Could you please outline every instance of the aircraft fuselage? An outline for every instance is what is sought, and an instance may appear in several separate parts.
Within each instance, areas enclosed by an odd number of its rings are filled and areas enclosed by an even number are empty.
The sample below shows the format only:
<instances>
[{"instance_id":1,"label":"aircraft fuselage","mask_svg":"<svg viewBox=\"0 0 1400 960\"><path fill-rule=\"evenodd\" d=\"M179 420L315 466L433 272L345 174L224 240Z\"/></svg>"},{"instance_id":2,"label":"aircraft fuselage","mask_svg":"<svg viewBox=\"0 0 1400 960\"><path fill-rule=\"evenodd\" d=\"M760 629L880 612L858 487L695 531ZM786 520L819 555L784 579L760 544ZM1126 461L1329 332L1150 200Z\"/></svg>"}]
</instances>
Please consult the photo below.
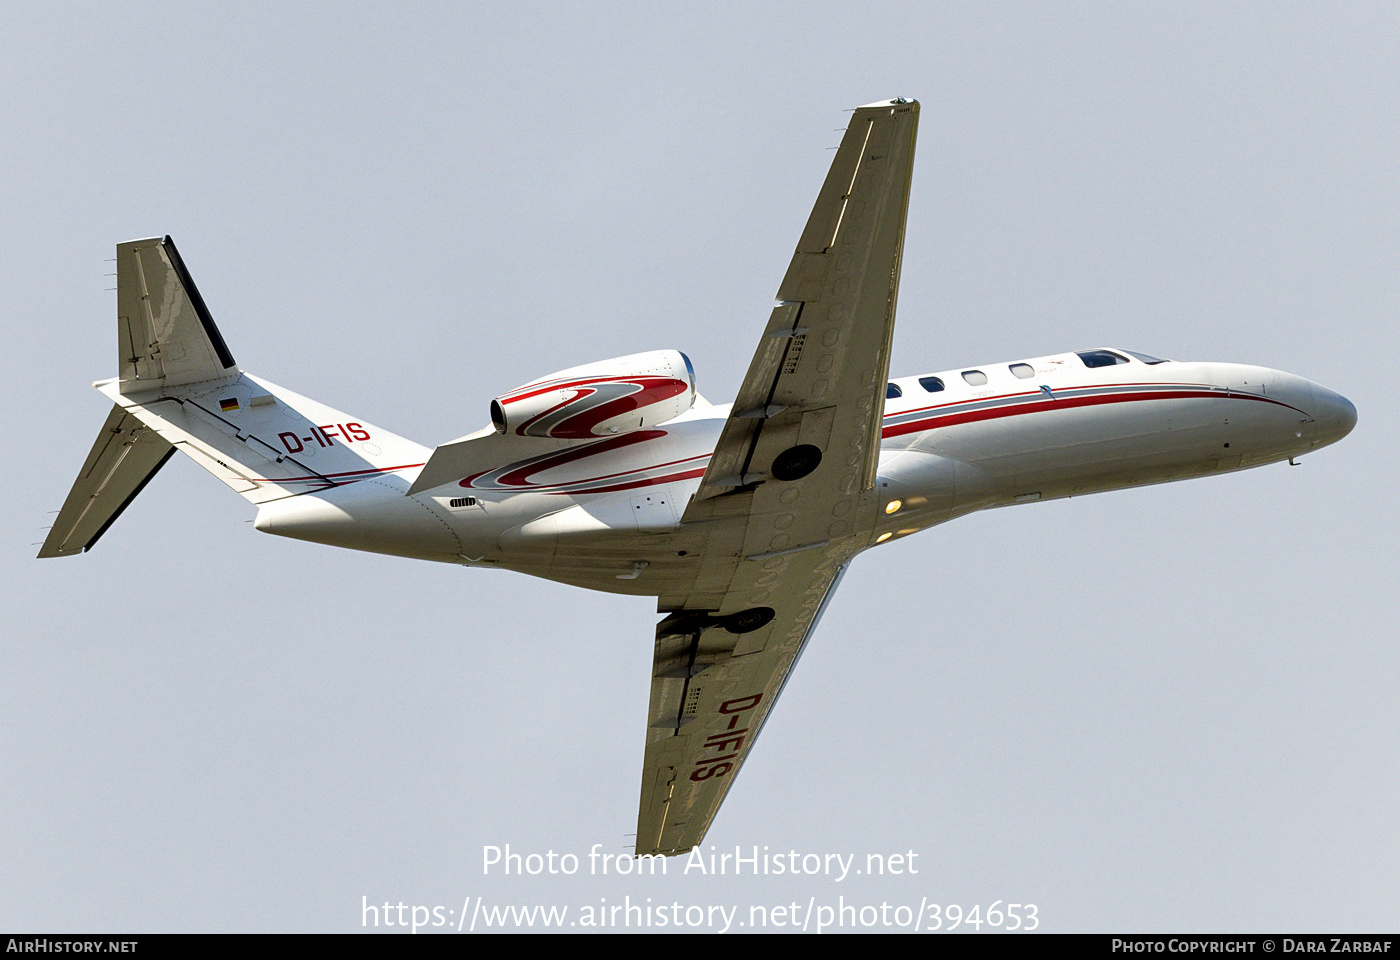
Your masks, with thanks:
<instances>
[{"instance_id":1,"label":"aircraft fuselage","mask_svg":"<svg viewBox=\"0 0 1400 960\"><path fill-rule=\"evenodd\" d=\"M873 546L982 509L1204 476L1290 459L1345 437L1355 423L1355 409L1343 396L1300 377L1262 367L1227 363L1149 362L1123 350L1060 355L892 380L885 403L878 485L863 496L860 508L831 518L832 537L857 532ZM412 497L403 495L414 473L407 470L261 505L257 527L267 532L336 545L476 566L493 566L609 592L659 596L668 584L693 578L708 541L703 525L680 525L679 519L698 485L730 409L726 406L700 406L667 423L500 467ZM781 531L757 553L779 555L821 545L784 542Z\"/></svg>"}]
</instances>

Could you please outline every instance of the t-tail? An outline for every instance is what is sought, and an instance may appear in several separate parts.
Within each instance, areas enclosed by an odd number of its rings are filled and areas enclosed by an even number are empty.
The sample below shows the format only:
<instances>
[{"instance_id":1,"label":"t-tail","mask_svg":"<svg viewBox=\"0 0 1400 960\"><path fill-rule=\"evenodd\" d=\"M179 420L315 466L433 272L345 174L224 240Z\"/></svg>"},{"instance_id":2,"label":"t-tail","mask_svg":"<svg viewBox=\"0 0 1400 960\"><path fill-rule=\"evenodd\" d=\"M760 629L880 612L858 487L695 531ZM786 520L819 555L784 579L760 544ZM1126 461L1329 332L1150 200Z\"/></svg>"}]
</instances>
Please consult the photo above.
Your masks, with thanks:
<instances>
[{"instance_id":1,"label":"t-tail","mask_svg":"<svg viewBox=\"0 0 1400 960\"><path fill-rule=\"evenodd\" d=\"M365 480L391 480L399 496L428 457L428 448L241 371L169 237L133 241L117 246L118 377L93 385L115 403L38 557L68 556L90 549L177 449L250 501L260 505Z\"/></svg>"}]
</instances>

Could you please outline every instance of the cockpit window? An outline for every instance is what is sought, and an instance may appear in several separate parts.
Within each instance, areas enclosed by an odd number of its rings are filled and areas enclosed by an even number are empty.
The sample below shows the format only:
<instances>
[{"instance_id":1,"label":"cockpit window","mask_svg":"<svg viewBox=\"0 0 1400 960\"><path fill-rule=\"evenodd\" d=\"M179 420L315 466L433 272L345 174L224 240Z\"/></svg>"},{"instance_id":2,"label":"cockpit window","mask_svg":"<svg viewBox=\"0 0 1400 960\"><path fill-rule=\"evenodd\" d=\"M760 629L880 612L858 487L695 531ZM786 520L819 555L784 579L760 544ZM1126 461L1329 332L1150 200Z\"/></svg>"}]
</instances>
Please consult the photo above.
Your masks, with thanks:
<instances>
[{"instance_id":1,"label":"cockpit window","mask_svg":"<svg viewBox=\"0 0 1400 960\"><path fill-rule=\"evenodd\" d=\"M1025 363L1016 363L1009 366L1010 371L1018 378L1023 379L1028 379L1033 377L1035 372L1033 367L1029 364Z\"/></svg>"},{"instance_id":2,"label":"cockpit window","mask_svg":"<svg viewBox=\"0 0 1400 960\"><path fill-rule=\"evenodd\" d=\"M902 397L902 389L896 384L892 382L887 383L886 395L886 399L892 399Z\"/></svg>"},{"instance_id":3,"label":"cockpit window","mask_svg":"<svg viewBox=\"0 0 1400 960\"><path fill-rule=\"evenodd\" d=\"M1151 356L1143 353L1127 350L1122 351L1146 364L1157 364L1169 361Z\"/></svg>"},{"instance_id":4,"label":"cockpit window","mask_svg":"<svg viewBox=\"0 0 1400 960\"><path fill-rule=\"evenodd\" d=\"M919 378L920 385L928 392L938 392L946 390L944 383L939 377L933 376Z\"/></svg>"},{"instance_id":5,"label":"cockpit window","mask_svg":"<svg viewBox=\"0 0 1400 960\"><path fill-rule=\"evenodd\" d=\"M1107 350L1082 351L1077 354L1087 367L1092 368L1105 367L1129 362L1126 358Z\"/></svg>"},{"instance_id":6,"label":"cockpit window","mask_svg":"<svg viewBox=\"0 0 1400 960\"><path fill-rule=\"evenodd\" d=\"M982 370L969 370L962 372L962 377L969 385L976 386L980 386L985 385L988 381L987 376Z\"/></svg>"}]
</instances>

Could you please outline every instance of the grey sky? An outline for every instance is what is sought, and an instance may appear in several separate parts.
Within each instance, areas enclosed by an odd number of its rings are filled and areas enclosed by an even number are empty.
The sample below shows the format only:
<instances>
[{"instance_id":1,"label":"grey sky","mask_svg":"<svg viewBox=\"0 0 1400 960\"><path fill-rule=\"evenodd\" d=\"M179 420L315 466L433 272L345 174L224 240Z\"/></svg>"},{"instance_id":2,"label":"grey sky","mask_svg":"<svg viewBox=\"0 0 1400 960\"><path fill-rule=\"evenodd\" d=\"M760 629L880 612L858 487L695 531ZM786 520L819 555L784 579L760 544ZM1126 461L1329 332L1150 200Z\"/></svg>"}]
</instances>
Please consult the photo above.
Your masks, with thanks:
<instances>
[{"instance_id":1,"label":"grey sky","mask_svg":"<svg viewBox=\"0 0 1400 960\"><path fill-rule=\"evenodd\" d=\"M1036 903L1045 931L1394 930L1400 875L1400 657L1396 650L1395 402L1400 13L1393 4L547 4L11 4L0 6L0 225L13 361L0 393L8 418L0 720L0 928L41 931L360 930L361 899L459 907L464 897L580 906L629 897L687 904L864 903ZM505 574L361 555L254 534L251 508L186 460L175 459L87 557L32 559L101 423L106 403L87 383L115 375L112 247L134 237L171 233L243 368L430 445L478 428L491 397L551 370L646 349L686 350L712 402L733 396L844 122L843 109L894 95L923 101L893 371L896 376L1111 344L1171 357L1261 363L1312 378L1352 398L1361 415L1354 435L1299 465L973 516L868 554L854 564L706 842L822 854L918 852L917 878L696 877L511 879L481 876L483 844L527 852L623 851L635 825L653 605Z\"/></svg>"}]
</instances>

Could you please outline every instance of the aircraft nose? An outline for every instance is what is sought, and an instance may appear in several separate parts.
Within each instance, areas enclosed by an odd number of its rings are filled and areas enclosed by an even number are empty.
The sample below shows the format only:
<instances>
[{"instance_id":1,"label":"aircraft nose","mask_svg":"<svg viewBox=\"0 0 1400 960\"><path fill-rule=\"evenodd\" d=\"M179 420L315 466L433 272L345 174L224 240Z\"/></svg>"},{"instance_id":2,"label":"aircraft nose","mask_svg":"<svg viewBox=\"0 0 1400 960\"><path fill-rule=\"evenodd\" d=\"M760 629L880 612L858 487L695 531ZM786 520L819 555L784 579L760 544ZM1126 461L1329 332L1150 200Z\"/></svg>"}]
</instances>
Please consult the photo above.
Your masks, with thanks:
<instances>
[{"instance_id":1,"label":"aircraft nose","mask_svg":"<svg viewBox=\"0 0 1400 960\"><path fill-rule=\"evenodd\" d=\"M1357 422L1357 412L1355 406L1345 397L1327 388L1313 383L1315 428L1318 445L1334 443L1349 434Z\"/></svg>"}]
</instances>

